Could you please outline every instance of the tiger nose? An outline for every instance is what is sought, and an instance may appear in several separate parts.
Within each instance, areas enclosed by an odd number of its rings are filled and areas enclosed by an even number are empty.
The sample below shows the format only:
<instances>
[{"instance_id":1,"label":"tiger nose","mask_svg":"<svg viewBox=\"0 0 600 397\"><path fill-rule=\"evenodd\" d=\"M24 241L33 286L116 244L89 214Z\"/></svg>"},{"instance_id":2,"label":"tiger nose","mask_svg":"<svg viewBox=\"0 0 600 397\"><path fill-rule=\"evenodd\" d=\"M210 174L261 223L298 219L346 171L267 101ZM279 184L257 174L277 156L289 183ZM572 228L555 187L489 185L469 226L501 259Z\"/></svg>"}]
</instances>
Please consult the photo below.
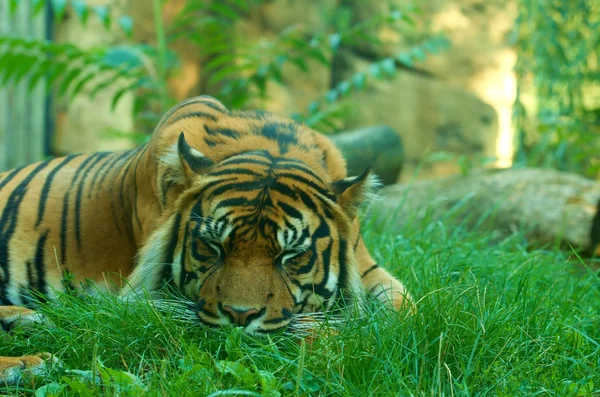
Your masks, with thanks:
<instances>
[{"instance_id":1,"label":"tiger nose","mask_svg":"<svg viewBox=\"0 0 600 397\"><path fill-rule=\"evenodd\" d=\"M231 320L233 322L241 326L247 325L248 321L251 316L259 314L260 312L259 310L254 308L248 309L240 307L236 307L225 305L220 308Z\"/></svg>"}]
</instances>

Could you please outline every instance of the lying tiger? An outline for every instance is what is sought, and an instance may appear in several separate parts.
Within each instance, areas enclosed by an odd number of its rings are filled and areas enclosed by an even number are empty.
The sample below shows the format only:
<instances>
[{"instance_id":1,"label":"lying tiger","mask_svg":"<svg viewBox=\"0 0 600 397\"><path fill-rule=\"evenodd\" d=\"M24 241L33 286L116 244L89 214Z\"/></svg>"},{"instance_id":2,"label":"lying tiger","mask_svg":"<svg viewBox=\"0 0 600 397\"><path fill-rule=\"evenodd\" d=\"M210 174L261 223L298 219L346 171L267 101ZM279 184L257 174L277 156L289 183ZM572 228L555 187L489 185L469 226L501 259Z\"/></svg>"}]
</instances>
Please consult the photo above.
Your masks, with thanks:
<instances>
[{"instance_id":1,"label":"lying tiger","mask_svg":"<svg viewBox=\"0 0 600 397\"><path fill-rule=\"evenodd\" d=\"M264 112L230 112L215 98L200 96L186 100L169 110L159 123L148 143L130 152L73 155L30 165L0 174L0 322L5 332L21 324L41 319L31 308L38 302L55 298L55 291L87 291L90 279L123 296L170 286L187 298L199 323L210 325L236 324L252 335L279 330L291 325L298 314L327 311L370 294L398 309L411 300L403 285L373 261L360 235L357 214L359 206L372 192L377 182L370 169L358 176L347 177L343 157L327 138L296 122ZM0 381L13 382L24 367L33 370L43 365L45 355L0 358Z\"/></svg>"}]
</instances>

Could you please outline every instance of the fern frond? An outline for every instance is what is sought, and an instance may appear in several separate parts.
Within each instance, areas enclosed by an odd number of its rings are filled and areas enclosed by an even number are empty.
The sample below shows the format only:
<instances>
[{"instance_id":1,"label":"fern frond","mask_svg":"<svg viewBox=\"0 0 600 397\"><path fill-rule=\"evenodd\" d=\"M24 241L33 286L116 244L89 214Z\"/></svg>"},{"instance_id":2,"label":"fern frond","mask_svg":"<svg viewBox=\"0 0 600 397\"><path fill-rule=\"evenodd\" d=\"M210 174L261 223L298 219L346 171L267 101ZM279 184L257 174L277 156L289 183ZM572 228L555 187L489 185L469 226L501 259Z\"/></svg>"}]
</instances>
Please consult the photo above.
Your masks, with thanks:
<instances>
[{"instance_id":1,"label":"fern frond","mask_svg":"<svg viewBox=\"0 0 600 397\"><path fill-rule=\"evenodd\" d=\"M15 37L0 37L0 85L4 86L27 81L28 90L32 90L38 82L44 81L48 88L56 88L56 94L69 97L76 95L84 90L88 90L92 95L111 85L124 80L139 81L145 74L140 61L123 47L104 48L93 50L83 50L76 46L65 43L59 43L43 40L34 40Z\"/></svg>"},{"instance_id":2,"label":"fern frond","mask_svg":"<svg viewBox=\"0 0 600 397\"><path fill-rule=\"evenodd\" d=\"M357 72L347 79L340 82L320 99L313 101L305 113L295 115L295 119L323 132L335 132L333 128L336 124L332 122L331 118L340 117L339 107L336 103L357 91L363 91L368 88L373 80L392 79L400 67L413 67L416 62L423 61L427 55L433 55L446 49L449 45L447 39L438 35L392 57L387 57L372 63L365 70Z\"/></svg>"},{"instance_id":3,"label":"fern frond","mask_svg":"<svg viewBox=\"0 0 600 397\"><path fill-rule=\"evenodd\" d=\"M71 9L82 25L86 25L90 15L94 15L102 24L107 30L111 28L113 21L111 15L109 6L105 5L90 5L84 0L10 0L10 5L9 9L10 13L14 15L22 5L27 3L31 5L32 16L38 16L46 7L50 7L56 20L60 20L69 9ZM116 19L117 23L128 36L131 36L133 27L133 20L130 16L124 15Z\"/></svg>"}]
</instances>

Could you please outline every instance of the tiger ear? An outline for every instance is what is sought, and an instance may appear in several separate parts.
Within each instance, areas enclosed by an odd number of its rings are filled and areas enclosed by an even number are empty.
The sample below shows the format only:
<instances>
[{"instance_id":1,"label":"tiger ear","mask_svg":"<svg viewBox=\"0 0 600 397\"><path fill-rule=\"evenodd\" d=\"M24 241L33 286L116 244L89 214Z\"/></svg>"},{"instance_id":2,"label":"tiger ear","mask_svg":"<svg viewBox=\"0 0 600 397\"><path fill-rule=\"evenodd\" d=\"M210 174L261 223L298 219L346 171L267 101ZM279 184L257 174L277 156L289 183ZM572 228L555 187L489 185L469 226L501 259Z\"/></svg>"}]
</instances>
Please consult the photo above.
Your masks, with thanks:
<instances>
[{"instance_id":1,"label":"tiger ear","mask_svg":"<svg viewBox=\"0 0 600 397\"><path fill-rule=\"evenodd\" d=\"M349 217L352 219L356 216L360 205L377 197L374 191L381 185L378 179L373 173L373 166L369 166L361 175L345 178L333 183L333 191L338 197L339 204Z\"/></svg>"},{"instance_id":2,"label":"tiger ear","mask_svg":"<svg viewBox=\"0 0 600 397\"><path fill-rule=\"evenodd\" d=\"M178 154L184 174L188 177L201 173L214 164L211 160L199 151L190 146L185 139L184 133L182 131L179 136L177 147Z\"/></svg>"},{"instance_id":3,"label":"tiger ear","mask_svg":"<svg viewBox=\"0 0 600 397\"><path fill-rule=\"evenodd\" d=\"M192 181L193 177L202 173L214 163L211 160L199 151L189 145L185 139L184 133L180 132L177 144L172 144L160 158L159 163L159 184L161 192L164 196L173 185L186 186Z\"/></svg>"}]
</instances>

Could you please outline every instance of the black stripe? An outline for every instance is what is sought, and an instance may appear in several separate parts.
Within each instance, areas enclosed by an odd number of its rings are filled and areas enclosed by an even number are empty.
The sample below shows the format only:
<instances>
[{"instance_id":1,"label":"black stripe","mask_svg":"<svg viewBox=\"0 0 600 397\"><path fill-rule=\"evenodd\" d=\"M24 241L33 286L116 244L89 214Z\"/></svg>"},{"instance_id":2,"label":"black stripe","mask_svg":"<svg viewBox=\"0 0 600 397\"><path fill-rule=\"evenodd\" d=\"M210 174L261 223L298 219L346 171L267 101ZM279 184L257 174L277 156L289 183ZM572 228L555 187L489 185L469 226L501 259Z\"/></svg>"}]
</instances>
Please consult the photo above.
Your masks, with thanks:
<instances>
[{"instance_id":1,"label":"black stripe","mask_svg":"<svg viewBox=\"0 0 600 397\"><path fill-rule=\"evenodd\" d=\"M304 163L300 161L291 161L295 159L282 158L277 160L277 165L285 169L291 170L295 170L309 175L315 179L321 184L326 185L322 178L317 174L309 167Z\"/></svg>"},{"instance_id":2,"label":"black stripe","mask_svg":"<svg viewBox=\"0 0 600 397\"><path fill-rule=\"evenodd\" d=\"M338 281L338 289L345 289L349 286L348 267L347 259L348 255L347 248L348 250L348 244L345 238L340 237L338 244L338 264L339 268Z\"/></svg>"},{"instance_id":3,"label":"black stripe","mask_svg":"<svg viewBox=\"0 0 600 397\"><path fill-rule=\"evenodd\" d=\"M226 159L223 159L219 164L238 164L246 162L250 164L260 164L268 166L272 165L274 158L267 150L256 150L252 151L246 152L236 154ZM259 157L257 159L252 157Z\"/></svg>"},{"instance_id":4,"label":"black stripe","mask_svg":"<svg viewBox=\"0 0 600 397\"><path fill-rule=\"evenodd\" d=\"M95 186L99 179L101 174L109 165L114 159L116 157L114 153L111 153L111 156L107 156L105 161L94 174L91 178L90 186L88 190L88 198L91 198Z\"/></svg>"},{"instance_id":5,"label":"black stripe","mask_svg":"<svg viewBox=\"0 0 600 397\"><path fill-rule=\"evenodd\" d=\"M279 202L279 207L284 210L287 214L288 215L301 221L303 220L302 213L296 209L294 207L283 202ZM295 228L294 230L293 228L294 232L295 234Z\"/></svg>"},{"instance_id":6,"label":"black stripe","mask_svg":"<svg viewBox=\"0 0 600 397\"><path fill-rule=\"evenodd\" d=\"M308 179L303 176L298 174L286 173L278 173L276 178L287 178L291 179L296 182L302 183L306 185L315 191L333 202L337 202L337 197L331 192L327 190L324 186L320 186L316 183Z\"/></svg>"},{"instance_id":7,"label":"black stripe","mask_svg":"<svg viewBox=\"0 0 600 397\"><path fill-rule=\"evenodd\" d=\"M113 169L119 161L121 161L125 158L130 157L133 153L133 151L127 151L117 156L111 163L105 171L101 178L99 182L99 186L102 186L106 177Z\"/></svg>"},{"instance_id":8,"label":"black stripe","mask_svg":"<svg viewBox=\"0 0 600 397\"><path fill-rule=\"evenodd\" d=\"M189 272L186 269L185 264L186 266L187 244L187 240L189 237L190 231L189 226L189 222L188 222L185 229L182 246L181 261L181 266L179 284L179 288L182 290L185 285L188 282L196 278L197 278L195 273Z\"/></svg>"},{"instance_id":9,"label":"black stripe","mask_svg":"<svg viewBox=\"0 0 600 397\"><path fill-rule=\"evenodd\" d=\"M173 281L173 270L172 266L177 245L179 238L179 230L182 216L179 213L175 215L175 219L173 223L173 227L171 229L171 235L169 243L164 254L163 263L163 267L161 275L161 283L171 285Z\"/></svg>"},{"instance_id":10,"label":"black stripe","mask_svg":"<svg viewBox=\"0 0 600 397\"><path fill-rule=\"evenodd\" d=\"M240 138L241 135L240 132L226 128L211 128L205 125L204 124L204 129L208 135L213 137L220 136L224 136L229 138L236 139Z\"/></svg>"},{"instance_id":11,"label":"black stripe","mask_svg":"<svg viewBox=\"0 0 600 397\"><path fill-rule=\"evenodd\" d=\"M205 315L210 318L214 320L218 320L220 318L219 317L205 309L204 308L206 302L204 299L200 299L196 305L196 311ZM200 316L199 319L203 320Z\"/></svg>"},{"instance_id":12,"label":"black stripe","mask_svg":"<svg viewBox=\"0 0 600 397\"><path fill-rule=\"evenodd\" d=\"M169 118L176 112L184 107L196 104L203 104L211 108L220 112L226 112L226 109L220 107L212 102L211 100L216 101L215 99L209 96L205 95L190 99L181 103L177 105L167 112L167 114L162 118L163 122L158 125L157 129L161 128L165 123L169 121L169 126L170 124Z\"/></svg>"},{"instance_id":13,"label":"black stripe","mask_svg":"<svg viewBox=\"0 0 600 397\"><path fill-rule=\"evenodd\" d=\"M229 168L223 169L216 171L211 171L210 174L211 177L218 176L242 175L254 176L258 178L264 177L264 175L253 170L235 167L236 168Z\"/></svg>"},{"instance_id":14,"label":"black stripe","mask_svg":"<svg viewBox=\"0 0 600 397\"><path fill-rule=\"evenodd\" d=\"M26 262L26 266L27 282L30 289L33 288L34 284L37 284L36 280L34 276L33 264L31 260L27 260Z\"/></svg>"},{"instance_id":15,"label":"black stripe","mask_svg":"<svg viewBox=\"0 0 600 397\"><path fill-rule=\"evenodd\" d=\"M145 153L147 149L147 145L144 145L144 149L141 152L139 156L136 160L136 164L133 171L134 185L134 207L133 209L137 225L140 230L142 229L141 222L139 217L138 204L138 191L137 174L138 166Z\"/></svg>"},{"instance_id":16,"label":"black stripe","mask_svg":"<svg viewBox=\"0 0 600 397\"><path fill-rule=\"evenodd\" d=\"M35 268L37 275L35 290L43 296L47 295L47 287L45 278L46 274L44 257L46 241L48 236L48 230L45 233L41 235L38 241L35 254L34 260ZM34 288L31 284L29 288Z\"/></svg>"},{"instance_id":17,"label":"black stripe","mask_svg":"<svg viewBox=\"0 0 600 397\"><path fill-rule=\"evenodd\" d=\"M120 185L119 197L122 207L124 210L128 207L128 212L131 212L131 202L127 207L125 204L125 184L127 176L133 164L133 161L129 161L125 169L121 178Z\"/></svg>"},{"instance_id":18,"label":"black stripe","mask_svg":"<svg viewBox=\"0 0 600 397\"><path fill-rule=\"evenodd\" d=\"M9 285L10 281L9 266L10 261L9 254L9 243L15 231L17 223L17 219L20 212L20 207L27 192L29 185L36 175L48 166L51 161L47 161L37 165L19 184L10 194L2 213L0 220L0 268L3 273L3 281L0 285L0 299L6 298L6 289ZM9 178L17 174L10 173Z\"/></svg>"},{"instance_id":19,"label":"black stripe","mask_svg":"<svg viewBox=\"0 0 600 397\"><path fill-rule=\"evenodd\" d=\"M53 169L51 170L46 179L40 195L37 220L35 225L36 229L42 221L45 213L45 209L47 204L49 193L52 187L52 183L58 171L79 155L71 155L64 158L64 160Z\"/></svg>"},{"instance_id":20,"label":"black stripe","mask_svg":"<svg viewBox=\"0 0 600 397\"><path fill-rule=\"evenodd\" d=\"M356 241L353 245L353 251L356 252L361 239L360 228L359 231L358 236L356 240Z\"/></svg>"},{"instance_id":21,"label":"black stripe","mask_svg":"<svg viewBox=\"0 0 600 397\"><path fill-rule=\"evenodd\" d=\"M361 275L361 278L363 278L367 276L368 274L377 269L380 267L378 264L374 264Z\"/></svg>"},{"instance_id":22,"label":"black stripe","mask_svg":"<svg viewBox=\"0 0 600 397\"><path fill-rule=\"evenodd\" d=\"M325 288L329 277L331 261L332 242L330 238L327 248L322 251L321 255L322 259L323 273L323 278L321 282L313 287L315 292L326 300L330 298L333 292ZM313 234L313 251L315 251L317 242L320 238L330 237L330 228L326 222L322 222Z\"/></svg>"},{"instance_id":23,"label":"black stripe","mask_svg":"<svg viewBox=\"0 0 600 397\"><path fill-rule=\"evenodd\" d=\"M63 198L63 207L61 217L60 241L61 245L61 265L64 265L66 262L66 257L67 233L68 207L69 207L69 193L67 192Z\"/></svg>"},{"instance_id":24,"label":"black stripe","mask_svg":"<svg viewBox=\"0 0 600 397\"><path fill-rule=\"evenodd\" d=\"M213 103L218 101L210 96L204 95L198 99L193 101L192 103L196 104L200 103L220 112L227 112L227 110L224 106Z\"/></svg>"},{"instance_id":25,"label":"black stripe","mask_svg":"<svg viewBox=\"0 0 600 397\"><path fill-rule=\"evenodd\" d=\"M22 170L28 166L23 166L10 171L10 172L0 183L0 189L1 189L5 186Z\"/></svg>"},{"instance_id":26,"label":"black stripe","mask_svg":"<svg viewBox=\"0 0 600 397\"><path fill-rule=\"evenodd\" d=\"M386 295L389 291L391 293L394 291L390 288L384 288L383 287L381 284L377 284L377 285L370 290L369 289L369 294L371 294L377 287L381 287L383 288L384 289L375 295L373 296L377 299L379 299L380 296L385 293Z\"/></svg>"},{"instance_id":27,"label":"black stripe","mask_svg":"<svg viewBox=\"0 0 600 397\"><path fill-rule=\"evenodd\" d=\"M181 120L186 119L200 118L201 119L208 119L214 122L218 122L218 118L214 115L203 112L192 112L177 116L174 120L170 121L169 125L172 125Z\"/></svg>"},{"instance_id":28,"label":"black stripe","mask_svg":"<svg viewBox=\"0 0 600 397\"><path fill-rule=\"evenodd\" d=\"M218 198L226 193L235 192L239 193L244 192L259 192L263 191L266 186L264 181L262 180L246 182L241 182L235 178L229 178L227 181L231 183L224 183L216 187L206 196L212 198Z\"/></svg>"},{"instance_id":29,"label":"black stripe","mask_svg":"<svg viewBox=\"0 0 600 397\"><path fill-rule=\"evenodd\" d=\"M317 255L313 250L311 255L308 261L295 271L296 276L297 275L301 275L309 273L314 267L315 263L316 263Z\"/></svg>"},{"instance_id":30,"label":"black stripe","mask_svg":"<svg viewBox=\"0 0 600 397\"><path fill-rule=\"evenodd\" d=\"M75 232L77 247L81 249L81 204L83 192L84 187L87 180L86 177L87 173L95 167L102 159L106 157L110 153L104 152L94 154L89 158L95 158L83 172L82 170L82 176L77 187L77 192L75 202Z\"/></svg>"}]
</instances>

